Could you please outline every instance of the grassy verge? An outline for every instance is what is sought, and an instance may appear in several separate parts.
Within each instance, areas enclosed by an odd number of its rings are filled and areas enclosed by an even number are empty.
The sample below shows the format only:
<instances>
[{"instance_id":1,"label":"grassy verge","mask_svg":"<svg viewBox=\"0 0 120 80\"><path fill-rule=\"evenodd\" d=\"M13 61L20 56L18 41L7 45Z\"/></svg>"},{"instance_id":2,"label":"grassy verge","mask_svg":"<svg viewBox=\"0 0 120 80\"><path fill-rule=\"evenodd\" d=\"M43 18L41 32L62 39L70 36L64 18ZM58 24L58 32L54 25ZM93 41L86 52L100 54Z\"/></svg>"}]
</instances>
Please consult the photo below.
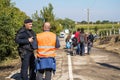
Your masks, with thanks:
<instances>
[{"instance_id":1,"label":"grassy verge","mask_svg":"<svg viewBox=\"0 0 120 80\"><path fill-rule=\"evenodd\" d=\"M120 24L88 24L90 25L86 24L78 24L74 27L77 29L78 28L84 28L85 30L89 30L88 29L92 32L96 31L95 30L96 27L99 31L100 30L111 29L115 28L113 29L117 29L120 28Z\"/></svg>"},{"instance_id":2,"label":"grassy verge","mask_svg":"<svg viewBox=\"0 0 120 80\"><path fill-rule=\"evenodd\" d=\"M20 62L21 64L19 56L18 58L14 59L9 58L1 62L0 63L0 71L3 72L7 70L10 70L15 68L19 68L20 66Z\"/></svg>"}]
</instances>

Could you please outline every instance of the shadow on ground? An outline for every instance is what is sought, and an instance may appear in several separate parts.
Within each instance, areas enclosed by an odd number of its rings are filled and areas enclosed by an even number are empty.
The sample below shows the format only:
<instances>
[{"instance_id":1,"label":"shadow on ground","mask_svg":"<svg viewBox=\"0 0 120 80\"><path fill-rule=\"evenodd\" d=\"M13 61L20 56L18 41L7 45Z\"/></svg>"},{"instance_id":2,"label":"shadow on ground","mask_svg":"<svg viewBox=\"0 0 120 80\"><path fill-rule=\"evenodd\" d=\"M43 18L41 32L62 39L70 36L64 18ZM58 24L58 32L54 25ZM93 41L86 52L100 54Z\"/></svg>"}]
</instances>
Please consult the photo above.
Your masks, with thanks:
<instances>
[{"instance_id":1,"label":"shadow on ground","mask_svg":"<svg viewBox=\"0 0 120 80\"><path fill-rule=\"evenodd\" d=\"M20 73L17 73L13 75L12 74L11 79L18 80L22 80L21 77Z\"/></svg>"},{"instance_id":2,"label":"shadow on ground","mask_svg":"<svg viewBox=\"0 0 120 80\"><path fill-rule=\"evenodd\" d=\"M115 66L105 63L96 63L102 66L115 69L120 70L120 67Z\"/></svg>"}]
</instances>

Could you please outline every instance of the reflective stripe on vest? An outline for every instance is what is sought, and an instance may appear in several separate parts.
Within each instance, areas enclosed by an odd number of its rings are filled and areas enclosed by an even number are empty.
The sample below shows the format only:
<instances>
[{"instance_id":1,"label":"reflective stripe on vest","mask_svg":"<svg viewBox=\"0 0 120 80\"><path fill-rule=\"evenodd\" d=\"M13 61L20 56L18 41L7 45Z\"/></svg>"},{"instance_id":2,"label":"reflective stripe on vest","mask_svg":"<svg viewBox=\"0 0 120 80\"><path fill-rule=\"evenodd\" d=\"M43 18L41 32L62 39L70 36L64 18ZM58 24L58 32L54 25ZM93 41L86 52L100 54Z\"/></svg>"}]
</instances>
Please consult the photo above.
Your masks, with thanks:
<instances>
[{"instance_id":1,"label":"reflective stripe on vest","mask_svg":"<svg viewBox=\"0 0 120 80\"><path fill-rule=\"evenodd\" d=\"M40 54L52 54L56 52L54 51L51 51L47 52L37 52Z\"/></svg>"},{"instance_id":2,"label":"reflective stripe on vest","mask_svg":"<svg viewBox=\"0 0 120 80\"><path fill-rule=\"evenodd\" d=\"M38 48L55 48L55 46L38 46Z\"/></svg>"},{"instance_id":3,"label":"reflective stripe on vest","mask_svg":"<svg viewBox=\"0 0 120 80\"><path fill-rule=\"evenodd\" d=\"M38 46L37 53L38 51L37 57L55 57L56 55L56 51L55 53L56 47L55 49L56 41L56 35L54 33L50 32L42 32L44 33L37 34L37 38Z\"/></svg>"}]
</instances>

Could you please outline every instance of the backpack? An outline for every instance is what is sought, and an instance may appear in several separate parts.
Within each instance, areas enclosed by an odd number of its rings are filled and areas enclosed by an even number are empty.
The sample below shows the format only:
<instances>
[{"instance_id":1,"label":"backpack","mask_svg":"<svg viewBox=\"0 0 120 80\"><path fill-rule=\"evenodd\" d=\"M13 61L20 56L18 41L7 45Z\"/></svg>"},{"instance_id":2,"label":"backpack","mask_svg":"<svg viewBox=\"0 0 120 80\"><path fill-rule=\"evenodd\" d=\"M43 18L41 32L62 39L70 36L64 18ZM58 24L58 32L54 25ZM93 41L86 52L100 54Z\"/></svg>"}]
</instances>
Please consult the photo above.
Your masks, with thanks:
<instances>
[{"instance_id":1,"label":"backpack","mask_svg":"<svg viewBox=\"0 0 120 80\"><path fill-rule=\"evenodd\" d=\"M66 48L69 49L71 48L71 45L69 41L66 43Z\"/></svg>"},{"instance_id":2,"label":"backpack","mask_svg":"<svg viewBox=\"0 0 120 80\"><path fill-rule=\"evenodd\" d=\"M85 35L86 34L82 33L80 35L80 42L83 43L85 42Z\"/></svg>"},{"instance_id":3,"label":"backpack","mask_svg":"<svg viewBox=\"0 0 120 80\"><path fill-rule=\"evenodd\" d=\"M72 39L72 44L74 47L77 46L77 39L78 38L74 37Z\"/></svg>"},{"instance_id":4,"label":"backpack","mask_svg":"<svg viewBox=\"0 0 120 80\"><path fill-rule=\"evenodd\" d=\"M91 42L92 41L94 40L94 36L93 35L89 35L88 38Z\"/></svg>"}]
</instances>

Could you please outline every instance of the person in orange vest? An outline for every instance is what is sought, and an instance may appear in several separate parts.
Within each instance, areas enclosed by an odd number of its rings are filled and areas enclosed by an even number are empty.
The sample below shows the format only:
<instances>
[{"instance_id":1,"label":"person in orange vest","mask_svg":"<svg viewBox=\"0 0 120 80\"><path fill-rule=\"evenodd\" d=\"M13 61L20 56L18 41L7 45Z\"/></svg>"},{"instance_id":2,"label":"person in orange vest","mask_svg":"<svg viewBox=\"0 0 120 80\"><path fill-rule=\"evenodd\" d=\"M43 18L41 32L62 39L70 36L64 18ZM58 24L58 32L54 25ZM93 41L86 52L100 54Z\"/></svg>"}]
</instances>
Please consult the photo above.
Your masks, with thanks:
<instances>
[{"instance_id":1,"label":"person in orange vest","mask_svg":"<svg viewBox=\"0 0 120 80\"><path fill-rule=\"evenodd\" d=\"M43 25L43 28L44 32L37 34L37 38L38 48L36 51L37 51L36 58L37 58L36 63L36 72L37 70L36 75L36 80L44 80L43 77L44 72L45 74L45 80L51 80L52 72L54 72L56 69L56 62L55 58L56 54L56 49L60 47L60 45L57 35L52 32L50 32L50 29L51 27L49 22L45 22Z\"/></svg>"}]
</instances>

